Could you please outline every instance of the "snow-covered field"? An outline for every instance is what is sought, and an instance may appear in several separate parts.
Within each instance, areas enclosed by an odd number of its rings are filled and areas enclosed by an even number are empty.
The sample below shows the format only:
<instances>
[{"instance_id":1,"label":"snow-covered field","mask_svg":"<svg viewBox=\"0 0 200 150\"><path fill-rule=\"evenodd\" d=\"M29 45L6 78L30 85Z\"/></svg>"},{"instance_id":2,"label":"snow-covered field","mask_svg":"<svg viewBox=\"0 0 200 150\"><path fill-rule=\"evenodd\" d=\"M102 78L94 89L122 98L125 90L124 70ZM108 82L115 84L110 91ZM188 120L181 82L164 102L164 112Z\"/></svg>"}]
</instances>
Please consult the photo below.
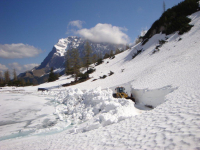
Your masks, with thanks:
<instances>
[{"instance_id":1,"label":"snow-covered field","mask_svg":"<svg viewBox=\"0 0 200 150\"><path fill-rule=\"evenodd\" d=\"M59 86L73 80L66 76L61 77L58 81L51 83L47 83L34 87L18 88L6 87L0 90L0 110L1 114L0 121L0 149L4 150L9 149L113 149L186 149L200 149L200 45L200 11L190 16L194 27L187 33L180 36L176 33L168 36L161 34L154 35L144 46L140 44L118 55L113 59L106 59L102 65L96 66L96 71L90 75L91 79L83 83L68 87ZM133 94L136 100L136 104L130 100L122 99L116 99L112 97L112 90L117 86L124 86L129 94ZM161 39L168 41L160 47L158 52L152 54ZM143 48L144 51L132 60L132 57L136 51ZM49 92L37 92L37 87L49 88ZM100 79L99 76L107 75L106 79ZM149 105L156 108L150 109L144 105ZM108 77L110 71L115 73Z\"/></svg>"}]
</instances>

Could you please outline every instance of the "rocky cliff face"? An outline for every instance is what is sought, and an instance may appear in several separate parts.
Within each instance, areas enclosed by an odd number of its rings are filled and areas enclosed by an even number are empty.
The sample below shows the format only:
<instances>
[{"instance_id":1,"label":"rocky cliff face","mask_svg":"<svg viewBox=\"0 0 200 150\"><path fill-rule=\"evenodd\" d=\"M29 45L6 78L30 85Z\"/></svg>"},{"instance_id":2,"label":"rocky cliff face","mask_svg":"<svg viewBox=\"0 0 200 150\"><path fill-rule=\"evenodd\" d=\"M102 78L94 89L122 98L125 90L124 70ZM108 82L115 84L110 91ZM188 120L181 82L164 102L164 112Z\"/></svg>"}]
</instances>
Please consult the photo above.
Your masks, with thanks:
<instances>
[{"instance_id":1,"label":"rocky cliff face","mask_svg":"<svg viewBox=\"0 0 200 150\"><path fill-rule=\"evenodd\" d=\"M69 49L76 48L79 50L80 56L81 57L83 57L84 53L84 46L87 40L86 40L82 38L73 36L64 39L60 39L56 45L55 44L52 50L37 69L48 68L49 68L53 67L54 69L65 68L65 54ZM103 55L111 50L115 50L117 48L123 48L124 46L125 45L120 45L104 43L96 43L88 41L92 47L93 53L97 54L101 53Z\"/></svg>"},{"instance_id":2,"label":"rocky cliff face","mask_svg":"<svg viewBox=\"0 0 200 150\"><path fill-rule=\"evenodd\" d=\"M29 71L25 73L21 73L19 76L19 77L31 80L34 78L38 80L40 84L44 79L45 78L47 78L49 72L52 66L56 72L62 75L63 73L64 75L65 63L66 61L65 54L69 49L76 48L79 50L80 56L81 57L85 56L84 55L84 46L87 40L84 39L80 37L72 36L71 37L63 38L64 39L59 39L58 43L54 45L52 50L44 60L41 64L41 65L35 68L31 71ZM105 43L97 43L89 41L88 41L93 50L93 54L102 54L102 57L105 53L109 53L112 50L116 50L117 48L121 49L125 48L125 45L121 45Z\"/></svg>"}]
</instances>

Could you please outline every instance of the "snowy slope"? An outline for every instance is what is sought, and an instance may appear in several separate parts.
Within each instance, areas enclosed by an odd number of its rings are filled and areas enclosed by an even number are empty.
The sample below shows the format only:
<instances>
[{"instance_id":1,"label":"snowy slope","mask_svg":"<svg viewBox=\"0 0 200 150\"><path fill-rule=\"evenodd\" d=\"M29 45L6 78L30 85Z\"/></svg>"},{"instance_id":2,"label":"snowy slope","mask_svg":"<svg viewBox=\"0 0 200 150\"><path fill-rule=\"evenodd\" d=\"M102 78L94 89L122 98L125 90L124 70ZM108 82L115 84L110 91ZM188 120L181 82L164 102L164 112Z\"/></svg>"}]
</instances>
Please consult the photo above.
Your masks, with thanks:
<instances>
[{"instance_id":1,"label":"snowy slope","mask_svg":"<svg viewBox=\"0 0 200 150\"><path fill-rule=\"evenodd\" d=\"M199 80L200 71L200 11L191 15L190 17L194 26L189 32L181 36L176 33L168 36L161 34L154 35L144 46L138 45L118 55L113 59L104 60L103 64L96 67L96 71L90 75L91 79L83 83L69 87L58 88L60 85L71 81L68 76L64 76L54 83L46 83L39 86L50 88L51 92L39 93L35 93L35 95L47 97L56 97L50 100L55 106L55 113L58 117L58 122L55 126L41 129L36 131L44 134L39 137L37 134L13 139L0 141L0 149L186 149L199 149L200 145L200 78ZM126 86L128 92L133 94L137 99L138 104L151 104L156 107L152 110L139 110L132 105L135 104L130 101L122 99L116 100L112 97L112 93L108 88L112 89L121 85ZM47 131L57 127L61 128L62 119L72 121L73 119L77 120L68 128L61 132L54 134L45 135L43 130ZM161 39L168 41L161 46L159 51L153 54L156 47ZM141 49L145 50L132 60L132 57L136 51ZM99 79L99 76L107 75L111 71L115 72L112 76L108 76L104 79ZM38 87L26 87L24 91L35 91ZM130 108L135 113L123 112L123 108ZM2 90L2 96L4 101L9 98ZM79 114L82 114L82 119L84 122L80 124L75 122L81 120ZM67 126L67 121L65 121L63 126ZM100 90L99 85L104 90ZM1 101L2 105L6 104Z\"/></svg>"}]
</instances>

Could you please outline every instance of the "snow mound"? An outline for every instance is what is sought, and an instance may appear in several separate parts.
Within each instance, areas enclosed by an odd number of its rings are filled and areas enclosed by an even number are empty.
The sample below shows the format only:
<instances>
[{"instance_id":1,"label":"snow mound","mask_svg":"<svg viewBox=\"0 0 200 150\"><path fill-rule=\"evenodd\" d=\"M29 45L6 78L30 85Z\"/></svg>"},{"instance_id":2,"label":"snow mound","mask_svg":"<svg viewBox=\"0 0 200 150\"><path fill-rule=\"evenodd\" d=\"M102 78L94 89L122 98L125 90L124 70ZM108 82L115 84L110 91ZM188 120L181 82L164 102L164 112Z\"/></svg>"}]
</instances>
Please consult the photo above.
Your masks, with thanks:
<instances>
[{"instance_id":1,"label":"snow mound","mask_svg":"<svg viewBox=\"0 0 200 150\"><path fill-rule=\"evenodd\" d=\"M45 95L54 95L55 97L54 101L58 104L55 109L55 113L54 114L58 117L60 121L66 122L66 124L71 125L72 125L77 128L75 132L79 131L81 132L91 130L95 128L97 128L101 126L106 126L111 124L116 123L127 118L137 115L141 113L141 110L139 110L134 107L134 103L130 100L124 99L123 98L119 99L113 98L112 94L113 94L112 90L108 89L104 90L102 90L100 86L98 88L90 90L88 90L84 92L79 89L76 89L70 88L63 91L55 92L57 91L48 91L44 92ZM74 129L69 132L75 131Z\"/></svg>"}]
</instances>

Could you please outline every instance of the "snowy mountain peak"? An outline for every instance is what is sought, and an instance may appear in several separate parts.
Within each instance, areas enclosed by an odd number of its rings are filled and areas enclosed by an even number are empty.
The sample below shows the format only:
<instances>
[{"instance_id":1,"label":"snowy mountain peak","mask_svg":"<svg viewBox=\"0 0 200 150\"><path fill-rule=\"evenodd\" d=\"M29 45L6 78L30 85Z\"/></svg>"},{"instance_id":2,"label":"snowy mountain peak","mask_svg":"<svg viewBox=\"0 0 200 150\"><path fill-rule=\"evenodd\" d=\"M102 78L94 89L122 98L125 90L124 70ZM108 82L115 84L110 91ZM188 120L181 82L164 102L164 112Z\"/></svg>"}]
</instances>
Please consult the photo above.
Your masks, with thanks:
<instances>
[{"instance_id":1,"label":"snowy mountain peak","mask_svg":"<svg viewBox=\"0 0 200 150\"><path fill-rule=\"evenodd\" d=\"M54 45L54 46L53 50L55 51L53 55L55 57L63 57L60 59L65 59L64 57L66 52L70 49L77 48L79 50L80 56L81 57L83 57L84 46L87 40L83 38L75 36L69 36L71 37L63 38L59 39L58 43ZM94 53L99 54L100 52L103 56L105 53L109 53L111 50L115 50L117 48L123 48L124 46L125 45L120 45L105 43L96 43L89 41L90 44L92 48L93 52ZM58 66L49 66L58 69L58 67L64 63L62 62L63 63Z\"/></svg>"},{"instance_id":2,"label":"snowy mountain peak","mask_svg":"<svg viewBox=\"0 0 200 150\"><path fill-rule=\"evenodd\" d=\"M71 48L76 48L80 45L77 43L80 43L80 40L81 38L74 36L70 36L72 37L64 38L59 39L58 43L53 46L56 48L56 52L55 55L63 57L66 51L67 50L71 47L68 45L72 45Z\"/></svg>"}]
</instances>

